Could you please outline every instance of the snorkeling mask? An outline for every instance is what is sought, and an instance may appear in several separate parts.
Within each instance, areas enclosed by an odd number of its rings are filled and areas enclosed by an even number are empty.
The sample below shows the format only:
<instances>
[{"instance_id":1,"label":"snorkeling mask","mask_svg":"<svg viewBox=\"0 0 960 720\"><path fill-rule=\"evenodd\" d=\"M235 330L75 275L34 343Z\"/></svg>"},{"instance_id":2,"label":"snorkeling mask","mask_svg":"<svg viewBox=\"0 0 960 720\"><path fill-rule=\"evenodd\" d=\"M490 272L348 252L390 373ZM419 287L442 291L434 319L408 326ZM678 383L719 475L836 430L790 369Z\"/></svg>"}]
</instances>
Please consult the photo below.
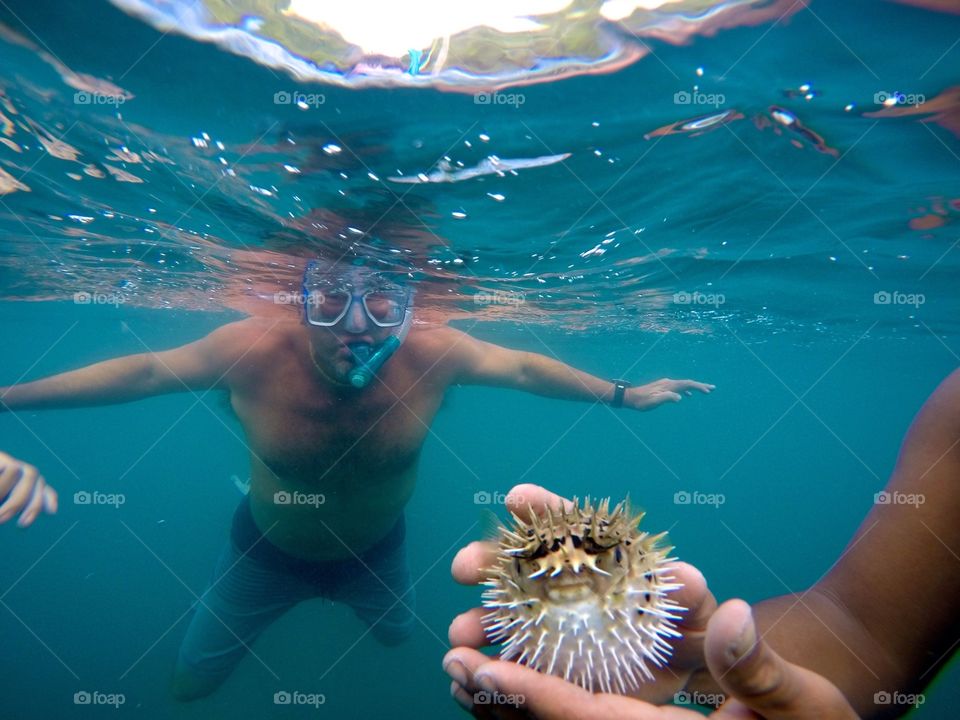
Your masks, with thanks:
<instances>
[{"instance_id":1,"label":"snorkeling mask","mask_svg":"<svg viewBox=\"0 0 960 720\"><path fill-rule=\"evenodd\" d=\"M332 269L312 260L306 267L302 287L306 323L317 327L333 327L343 321L355 303L359 302L367 319L376 326L384 328L399 327L398 333L390 336L377 348L365 342L348 344L356 365L348 376L350 383L358 389L367 387L378 371L399 347L405 339L412 321L412 289L389 278L386 274L374 272L353 266Z\"/></svg>"}]
</instances>

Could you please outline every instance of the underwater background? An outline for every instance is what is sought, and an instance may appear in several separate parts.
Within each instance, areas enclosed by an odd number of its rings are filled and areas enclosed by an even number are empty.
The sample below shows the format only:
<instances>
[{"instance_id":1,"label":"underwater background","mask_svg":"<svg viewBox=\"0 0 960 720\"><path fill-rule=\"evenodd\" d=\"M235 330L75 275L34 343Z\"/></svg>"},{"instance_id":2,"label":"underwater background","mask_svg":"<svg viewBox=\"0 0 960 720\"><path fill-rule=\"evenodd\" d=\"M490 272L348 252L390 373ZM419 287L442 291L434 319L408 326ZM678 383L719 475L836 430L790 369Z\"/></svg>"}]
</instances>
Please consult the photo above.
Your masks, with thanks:
<instances>
[{"instance_id":1,"label":"underwater background","mask_svg":"<svg viewBox=\"0 0 960 720\"><path fill-rule=\"evenodd\" d=\"M303 81L212 44L152 26L107 3L12 2L0 4L0 169L0 385L42 377L108 358L185 344L242 315L282 312L304 259L327 251L401 258L418 271L421 310L487 341L552 356L598 376L645 382L666 376L716 383L715 393L642 414L482 387L452 388L424 446L417 490L405 513L419 624L411 641L382 648L347 608L318 601L300 605L270 628L218 693L187 706L171 700L166 683L195 598L206 588L249 470L241 428L219 393L184 393L117 406L0 415L0 449L37 466L60 494L60 510L25 531L4 526L0 559L2 718L100 717L114 712L146 717L461 717L440 666L451 618L479 602L480 590L455 585L448 570L456 550L485 531L485 510L503 513L502 497L516 482L535 482L567 496L625 497L646 510L645 528L668 531L677 556L703 570L717 598L762 598L804 589L821 577L840 554L893 469L901 438L925 398L960 362L960 17L888 2L762 3L725 29L711 26L718 9L690 8L682 32L664 18L579 40L604 46L595 59L532 84L495 87L518 74L477 52L470 71L418 87L363 87L362 72L326 65L340 83ZM954 662L935 680L913 718L955 718L960 671ZM120 708L76 705L76 692L123 694ZM276 705L277 691L322 694L319 707ZM73 501L80 492L118 494L123 503L96 506ZM247 14L237 27L261 29Z\"/></svg>"}]
</instances>

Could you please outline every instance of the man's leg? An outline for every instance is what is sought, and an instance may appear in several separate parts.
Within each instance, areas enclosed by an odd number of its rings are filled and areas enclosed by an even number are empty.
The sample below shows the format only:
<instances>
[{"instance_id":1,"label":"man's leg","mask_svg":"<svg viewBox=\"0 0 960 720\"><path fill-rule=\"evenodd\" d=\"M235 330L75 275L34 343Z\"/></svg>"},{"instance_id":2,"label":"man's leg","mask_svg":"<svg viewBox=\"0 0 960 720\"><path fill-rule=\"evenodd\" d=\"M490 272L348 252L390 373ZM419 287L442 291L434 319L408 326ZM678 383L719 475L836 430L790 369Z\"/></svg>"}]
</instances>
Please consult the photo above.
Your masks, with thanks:
<instances>
[{"instance_id":1,"label":"man's leg","mask_svg":"<svg viewBox=\"0 0 960 720\"><path fill-rule=\"evenodd\" d=\"M402 518L397 528L372 550L365 552L357 562L358 567L350 578L344 578L330 594L331 599L349 605L360 619L370 626L370 631L378 641L385 645L398 645L411 635L415 624L415 594L408 565L405 541L405 529Z\"/></svg>"},{"instance_id":2,"label":"man's leg","mask_svg":"<svg viewBox=\"0 0 960 720\"><path fill-rule=\"evenodd\" d=\"M242 553L229 541L215 570L211 586L201 597L180 649L171 686L172 695L181 701L189 701L210 694L220 686L243 657L259 634L286 611L313 594L309 584L293 574L271 566L249 555Z\"/></svg>"}]
</instances>

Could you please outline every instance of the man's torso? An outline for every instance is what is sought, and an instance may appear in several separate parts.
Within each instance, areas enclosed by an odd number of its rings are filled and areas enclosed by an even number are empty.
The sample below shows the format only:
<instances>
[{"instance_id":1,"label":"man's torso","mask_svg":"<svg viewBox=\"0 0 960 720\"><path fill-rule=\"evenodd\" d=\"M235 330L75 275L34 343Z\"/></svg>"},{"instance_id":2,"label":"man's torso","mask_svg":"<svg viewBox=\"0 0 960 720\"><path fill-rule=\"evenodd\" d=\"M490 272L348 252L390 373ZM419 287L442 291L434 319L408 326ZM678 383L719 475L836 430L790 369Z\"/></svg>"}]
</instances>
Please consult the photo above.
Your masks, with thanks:
<instances>
[{"instance_id":1,"label":"man's torso","mask_svg":"<svg viewBox=\"0 0 960 720\"><path fill-rule=\"evenodd\" d=\"M251 456L251 509L257 525L271 542L291 554L313 560L348 558L374 544L392 528L413 491L420 451L447 384L442 363L436 363L438 344L444 330L412 332L369 387L357 392L350 388L332 389L312 364L306 330L293 323L277 324L249 323L247 344L251 349L230 373L227 384L231 393L231 403L245 429Z\"/></svg>"}]
</instances>

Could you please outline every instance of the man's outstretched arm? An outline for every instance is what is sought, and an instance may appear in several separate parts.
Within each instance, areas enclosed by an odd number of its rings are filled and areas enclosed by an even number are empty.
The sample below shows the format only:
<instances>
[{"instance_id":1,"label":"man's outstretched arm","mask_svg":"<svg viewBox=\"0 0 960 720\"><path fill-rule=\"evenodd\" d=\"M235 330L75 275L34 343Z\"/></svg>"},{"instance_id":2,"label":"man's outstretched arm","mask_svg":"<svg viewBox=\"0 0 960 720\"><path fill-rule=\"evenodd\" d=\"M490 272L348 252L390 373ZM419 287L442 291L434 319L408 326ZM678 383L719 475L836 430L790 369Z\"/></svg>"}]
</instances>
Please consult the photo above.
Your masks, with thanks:
<instances>
[{"instance_id":1,"label":"man's outstretched arm","mask_svg":"<svg viewBox=\"0 0 960 720\"><path fill-rule=\"evenodd\" d=\"M180 391L227 387L228 376L239 358L250 350L241 323L234 323L218 329L200 340L169 351L133 355L109 360L32 382L0 388L0 410L63 408L128 402L155 395ZM34 466L0 452L0 525L19 515L18 526L29 526L41 512L56 513L58 500L57 495Z\"/></svg>"},{"instance_id":2,"label":"man's outstretched arm","mask_svg":"<svg viewBox=\"0 0 960 720\"><path fill-rule=\"evenodd\" d=\"M753 606L758 628L765 638L785 659L821 674L838 687L862 717L895 717L908 711L911 697L928 684L956 650L960 629L956 608L960 590L960 432L960 369L945 379L920 410L903 441L898 462L889 481L846 549L824 578L805 592L771 598ZM705 672L698 674L689 688L706 693L717 691L714 680Z\"/></svg>"},{"instance_id":3,"label":"man's outstretched arm","mask_svg":"<svg viewBox=\"0 0 960 720\"><path fill-rule=\"evenodd\" d=\"M230 367L235 323L218 329L198 341L172 350L156 353L142 353L108 360L31 382L0 388L0 410L65 408L122 403L166 393L222 387L225 380L225 374Z\"/></svg>"},{"instance_id":4,"label":"man's outstretched arm","mask_svg":"<svg viewBox=\"0 0 960 720\"><path fill-rule=\"evenodd\" d=\"M736 698L723 708L724 717L747 717L745 707L764 718L797 720L837 718L899 716L921 701L914 693L926 686L955 652L960 632L955 603L960 594L960 522L960 369L946 379L924 405L907 434L892 478L846 550L823 579L804 593L773 598L755 604L751 622L744 604L731 600L715 613L716 603L702 578L685 579L685 644L672 663L675 669L701 668L687 686L690 691ZM463 687L476 693L481 673L502 693L519 693L534 716L571 720L608 714L639 719L696 718L680 708L657 708L631 700L591 694L555 678L469 650L488 643L480 621L485 609L474 609L455 619L449 633L455 649L445 659L445 668L455 678L454 693L464 703L471 702ZM477 583L485 579L495 549L479 542L461 550L454 562L454 575L460 582ZM542 488L521 485L510 492L515 501L549 496ZM730 632L743 625L748 643Z\"/></svg>"},{"instance_id":5,"label":"man's outstretched arm","mask_svg":"<svg viewBox=\"0 0 960 720\"><path fill-rule=\"evenodd\" d=\"M586 373L557 360L539 354L514 350L478 340L458 331L450 330L453 335L453 349L450 354L454 364L453 383L488 385L517 389L553 398L610 403L614 398L615 387L612 382ZM677 402L696 391L708 395L716 386L690 380L674 380L665 378L645 385L627 388L623 396L623 407L647 410L668 402Z\"/></svg>"},{"instance_id":6,"label":"man's outstretched arm","mask_svg":"<svg viewBox=\"0 0 960 720\"><path fill-rule=\"evenodd\" d=\"M956 650L960 627L956 611L960 590L960 402L960 369L944 380L919 411L904 440L894 472L846 550L824 578L812 588L816 604L795 602L791 596L760 603L755 610L760 627L769 626L770 643L835 681L864 716L907 711L896 699L925 687ZM892 699L889 706L875 704L875 698ZM820 650L833 651L824 658Z\"/></svg>"}]
</instances>

